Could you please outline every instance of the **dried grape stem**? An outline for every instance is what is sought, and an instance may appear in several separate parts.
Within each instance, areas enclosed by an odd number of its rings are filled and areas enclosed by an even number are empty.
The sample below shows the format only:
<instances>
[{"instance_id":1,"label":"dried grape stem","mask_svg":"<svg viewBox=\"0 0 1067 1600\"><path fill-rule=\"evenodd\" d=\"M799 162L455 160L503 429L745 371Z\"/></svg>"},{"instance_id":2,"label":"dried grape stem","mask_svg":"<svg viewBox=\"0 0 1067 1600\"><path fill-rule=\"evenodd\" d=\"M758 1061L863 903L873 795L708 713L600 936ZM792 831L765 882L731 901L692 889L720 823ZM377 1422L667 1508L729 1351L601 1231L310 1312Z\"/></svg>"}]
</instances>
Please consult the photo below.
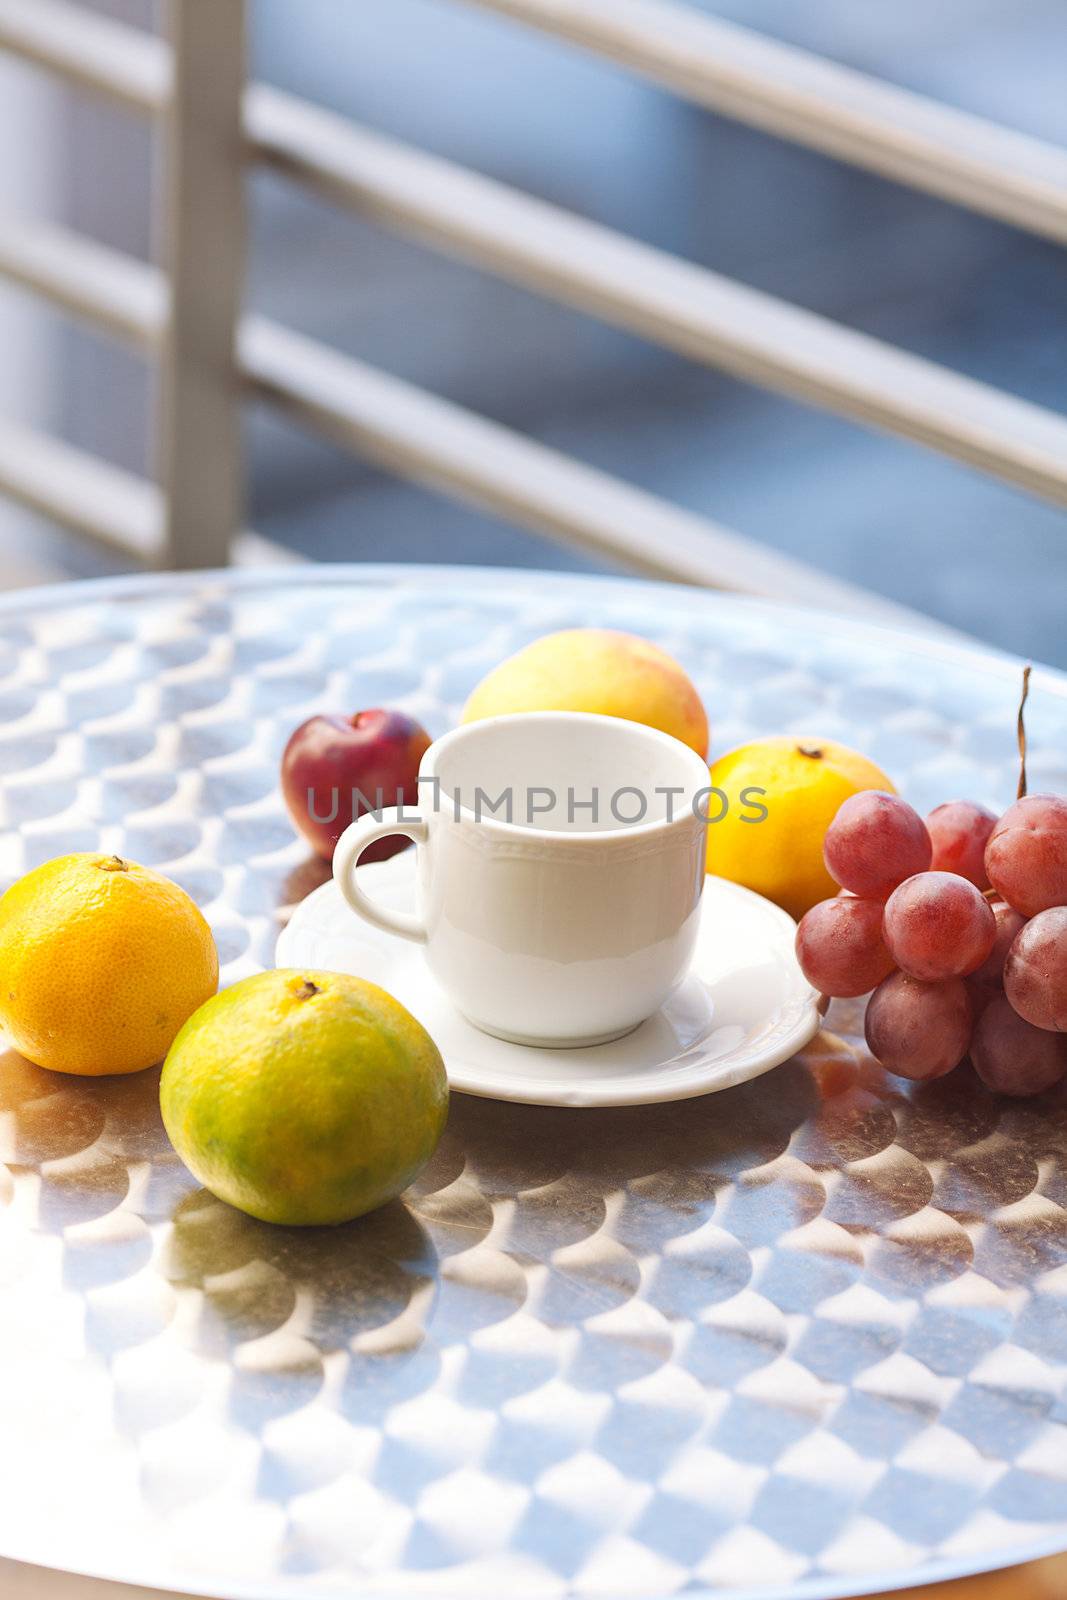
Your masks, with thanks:
<instances>
[{"instance_id":1,"label":"dried grape stem","mask_svg":"<svg viewBox=\"0 0 1067 1600\"><path fill-rule=\"evenodd\" d=\"M1028 664L1023 668L1022 691L1017 720L1017 732L1020 761L1020 772L1016 799L1021 799L1027 795L1027 774L1026 769L1027 741L1024 712L1028 697L1032 666Z\"/></svg>"}]
</instances>

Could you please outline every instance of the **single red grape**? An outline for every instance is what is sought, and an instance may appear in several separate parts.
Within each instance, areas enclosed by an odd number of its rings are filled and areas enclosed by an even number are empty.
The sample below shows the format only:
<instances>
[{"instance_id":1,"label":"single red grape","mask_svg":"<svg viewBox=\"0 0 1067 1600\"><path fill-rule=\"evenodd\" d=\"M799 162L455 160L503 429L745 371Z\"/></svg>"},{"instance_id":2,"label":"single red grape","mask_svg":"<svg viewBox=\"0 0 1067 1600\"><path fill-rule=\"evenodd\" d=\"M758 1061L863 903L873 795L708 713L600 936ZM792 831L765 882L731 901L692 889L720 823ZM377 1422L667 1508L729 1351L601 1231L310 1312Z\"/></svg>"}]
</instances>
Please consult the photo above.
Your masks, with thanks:
<instances>
[{"instance_id":1,"label":"single red grape","mask_svg":"<svg viewBox=\"0 0 1067 1600\"><path fill-rule=\"evenodd\" d=\"M930 871L911 877L894 892L885 907L884 934L887 946L899 967L913 977L930 983L975 972L990 957L996 938L996 920L988 902L972 883L954 874Z\"/></svg>"},{"instance_id":2,"label":"single red grape","mask_svg":"<svg viewBox=\"0 0 1067 1600\"><path fill-rule=\"evenodd\" d=\"M976 1025L970 1049L971 1060L981 1080L995 1092L1017 1096L1035 1095L1054 1085L1067 1073L1067 1035L1038 1028L1020 1016L1004 996L997 996L986 1006Z\"/></svg>"},{"instance_id":3,"label":"single red grape","mask_svg":"<svg viewBox=\"0 0 1067 1600\"><path fill-rule=\"evenodd\" d=\"M977 981L974 976L969 976L963 980L966 986L972 1007L973 1015L976 1020L982 1015L985 1009L993 1000L1002 996L1003 990L999 985L983 984Z\"/></svg>"},{"instance_id":4,"label":"single red grape","mask_svg":"<svg viewBox=\"0 0 1067 1600\"><path fill-rule=\"evenodd\" d=\"M799 923L796 939L796 951L801 968L809 982L822 993L836 997L854 997L868 993L894 968L894 962L883 941L882 928L884 907L882 901L846 896L822 901L808 911Z\"/></svg>"},{"instance_id":5,"label":"single red grape","mask_svg":"<svg viewBox=\"0 0 1067 1600\"><path fill-rule=\"evenodd\" d=\"M1067 905L1044 910L1028 921L1018 933L1009 950L1004 969L1004 988L1007 999L1022 1018L1039 1028L1061 1033L1067 1032Z\"/></svg>"},{"instance_id":6,"label":"single red grape","mask_svg":"<svg viewBox=\"0 0 1067 1600\"><path fill-rule=\"evenodd\" d=\"M992 951L986 960L972 975L972 982L992 987L1002 985L1005 961L1009 950L1017 934L1026 924L1026 918L1003 901L996 901L991 907L996 925L996 934Z\"/></svg>"},{"instance_id":7,"label":"single red grape","mask_svg":"<svg viewBox=\"0 0 1067 1600\"><path fill-rule=\"evenodd\" d=\"M996 815L980 805L966 800L956 800L939 805L924 819L933 846L931 869L955 873L967 879L982 891L990 887L984 860L986 846L997 821Z\"/></svg>"},{"instance_id":8,"label":"single red grape","mask_svg":"<svg viewBox=\"0 0 1067 1600\"><path fill-rule=\"evenodd\" d=\"M824 862L834 881L857 895L884 900L905 879L929 868L932 850L930 838L918 813L898 796L878 791L863 791L848 798L840 807L824 839Z\"/></svg>"},{"instance_id":9,"label":"single red grape","mask_svg":"<svg viewBox=\"0 0 1067 1600\"><path fill-rule=\"evenodd\" d=\"M901 1076L918 1080L937 1078L954 1069L966 1054L973 1024L971 1003L963 979L955 978L928 984L899 971L884 979L867 1004L865 1034L868 1048L887 1070Z\"/></svg>"},{"instance_id":10,"label":"single red grape","mask_svg":"<svg viewBox=\"0 0 1067 1600\"><path fill-rule=\"evenodd\" d=\"M993 831L986 848L985 864L990 883L1013 907L1029 918L1052 907L1067 905L1067 798L1054 795L1031 795L1020 799L1005 812Z\"/></svg>"}]
</instances>

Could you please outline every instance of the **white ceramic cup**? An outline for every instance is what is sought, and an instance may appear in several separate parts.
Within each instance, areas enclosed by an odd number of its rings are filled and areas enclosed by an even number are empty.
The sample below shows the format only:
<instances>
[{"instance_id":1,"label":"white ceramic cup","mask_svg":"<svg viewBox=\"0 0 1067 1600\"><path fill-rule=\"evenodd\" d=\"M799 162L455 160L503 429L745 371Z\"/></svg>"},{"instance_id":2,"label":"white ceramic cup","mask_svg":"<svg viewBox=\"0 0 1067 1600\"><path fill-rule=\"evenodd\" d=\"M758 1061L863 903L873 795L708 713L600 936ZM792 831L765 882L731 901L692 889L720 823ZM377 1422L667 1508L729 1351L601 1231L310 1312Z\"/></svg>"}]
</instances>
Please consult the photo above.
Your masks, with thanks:
<instances>
[{"instance_id":1,"label":"white ceramic cup","mask_svg":"<svg viewBox=\"0 0 1067 1600\"><path fill-rule=\"evenodd\" d=\"M449 732L428 749L420 765L420 807L365 815L344 831L332 863L336 882L353 912L382 929L423 944L430 970L455 1005L479 1029L517 1043L554 1047L587 1045L623 1036L656 1011L687 971L696 938L705 871L707 765L694 751L669 735L623 719L570 712L539 712L485 719ZM404 833L417 843L417 915L378 906L361 886L355 870L361 854L375 839Z\"/></svg>"}]
</instances>

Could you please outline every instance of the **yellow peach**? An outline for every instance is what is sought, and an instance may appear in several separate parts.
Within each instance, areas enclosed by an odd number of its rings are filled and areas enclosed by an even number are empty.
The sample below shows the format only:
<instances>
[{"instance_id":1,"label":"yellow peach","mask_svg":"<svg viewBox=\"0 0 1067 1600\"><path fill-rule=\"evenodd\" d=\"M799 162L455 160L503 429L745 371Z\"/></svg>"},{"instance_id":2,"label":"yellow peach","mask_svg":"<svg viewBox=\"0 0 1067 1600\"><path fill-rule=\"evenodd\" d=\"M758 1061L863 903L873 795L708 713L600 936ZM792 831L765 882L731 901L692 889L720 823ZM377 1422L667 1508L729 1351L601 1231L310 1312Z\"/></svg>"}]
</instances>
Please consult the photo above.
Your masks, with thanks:
<instances>
[{"instance_id":1,"label":"yellow peach","mask_svg":"<svg viewBox=\"0 0 1067 1600\"><path fill-rule=\"evenodd\" d=\"M585 628L559 631L535 641L494 668L473 691L461 715L464 723L498 715L548 710L581 711L625 718L670 733L705 758L708 750L708 721L699 694L683 668L667 653L639 636L608 629Z\"/></svg>"}]
</instances>

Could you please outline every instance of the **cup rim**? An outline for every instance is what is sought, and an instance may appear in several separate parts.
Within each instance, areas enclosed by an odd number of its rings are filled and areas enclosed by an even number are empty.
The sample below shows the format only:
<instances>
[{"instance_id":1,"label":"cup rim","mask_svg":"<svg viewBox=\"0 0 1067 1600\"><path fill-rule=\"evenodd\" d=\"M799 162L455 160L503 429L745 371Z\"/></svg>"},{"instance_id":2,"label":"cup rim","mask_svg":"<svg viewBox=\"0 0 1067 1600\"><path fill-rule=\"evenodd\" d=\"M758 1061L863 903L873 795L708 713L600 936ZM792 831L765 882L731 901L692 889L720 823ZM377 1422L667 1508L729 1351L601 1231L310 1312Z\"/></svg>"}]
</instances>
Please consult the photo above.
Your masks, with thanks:
<instances>
[{"instance_id":1,"label":"cup rim","mask_svg":"<svg viewBox=\"0 0 1067 1600\"><path fill-rule=\"evenodd\" d=\"M419 777L437 777L435 767L440 754L466 738L496 725L511 724L521 719L535 719L541 722L581 722L599 726L621 723L676 755L680 749L696 771L700 771L701 781L694 792L711 787L708 762L682 740L650 725L610 715L560 709L516 712L478 719L452 728L433 742L423 755L419 770ZM678 815L621 825L611 829L581 828L570 829L542 828L492 817L478 816L467 806L460 803L456 819L454 805L447 808L450 819L466 821L499 834L539 842L598 842L603 845L623 839L639 839L677 828L696 818L689 803Z\"/></svg>"}]
</instances>

